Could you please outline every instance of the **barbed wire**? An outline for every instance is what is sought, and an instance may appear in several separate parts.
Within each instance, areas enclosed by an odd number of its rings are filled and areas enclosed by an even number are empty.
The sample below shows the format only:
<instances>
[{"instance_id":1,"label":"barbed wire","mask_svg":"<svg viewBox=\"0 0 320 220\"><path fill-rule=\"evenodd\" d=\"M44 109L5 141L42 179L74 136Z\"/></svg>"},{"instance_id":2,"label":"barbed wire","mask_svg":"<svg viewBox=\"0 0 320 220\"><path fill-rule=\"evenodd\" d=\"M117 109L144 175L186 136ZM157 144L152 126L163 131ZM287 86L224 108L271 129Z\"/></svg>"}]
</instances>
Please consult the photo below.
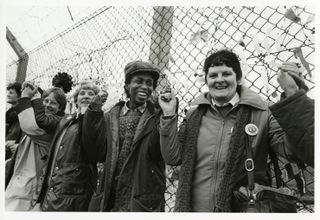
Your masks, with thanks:
<instances>
[{"instance_id":1,"label":"barbed wire","mask_svg":"<svg viewBox=\"0 0 320 220\"><path fill-rule=\"evenodd\" d=\"M161 66L163 75L158 85L165 87L168 83L178 92L179 104L179 124L190 107L190 102L201 93L208 91L204 84L203 63L207 55L221 48L230 48L238 54L241 61L245 84L265 99L274 102L279 101L281 90L276 79L277 73L277 65L285 61L298 61L303 63L303 75L310 90L309 96L314 92L313 72L315 67L314 62L314 36L315 32L312 8L295 6L289 7L282 6L276 7L173 7L172 11L167 8L161 10L156 7L103 7L50 39L29 52L29 60L27 74L27 80L33 80L43 88L50 88L52 77L58 72L66 72L72 75L76 84L83 79L90 78L94 80L101 86L108 86L109 98L106 104L108 108L125 97L123 88L124 78L123 70L125 65L132 60L149 60L154 63ZM173 211L179 168L167 166L166 211ZM305 181L303 194L312 200L314 193L314 170L309 167L297 167L295 171ZM285 181L289 186L302 192L298 176ZM17 64L13 62L7 65L7 76L12 73ZM283 161L281 166L283 173L288 166L288 161ZM72 111L72 103L70 103L69 111ZM300 211L306 210L303 206Z\"/></svg>"}]
</instances>

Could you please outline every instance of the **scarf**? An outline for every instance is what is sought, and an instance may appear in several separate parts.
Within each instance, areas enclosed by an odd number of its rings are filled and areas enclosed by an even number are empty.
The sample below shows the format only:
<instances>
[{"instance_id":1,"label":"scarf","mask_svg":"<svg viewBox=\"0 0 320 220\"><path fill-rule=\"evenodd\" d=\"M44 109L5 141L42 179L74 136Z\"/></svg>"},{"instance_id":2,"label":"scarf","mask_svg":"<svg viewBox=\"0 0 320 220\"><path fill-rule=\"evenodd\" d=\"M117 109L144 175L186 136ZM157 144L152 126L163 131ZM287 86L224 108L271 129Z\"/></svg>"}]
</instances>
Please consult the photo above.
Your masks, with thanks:
<instances>
[{"instance_id":1,"label":"scarf","mask_svg":"<svg viewBox=\"0 0 320 220\"><path fill-rule=\"evenodd\" d=\"M218 188L217 195L216 205L214 209L215 212L226 212L231 211L231 204L232 192L237 182L241 169L239 169L244 160L245 145L247 144L246 138L245 127L250 121L251 112L249 107L244 105L240 105L238 110L234 127L230 142L229 150L227 156L226 166L223 177ZM175 211L180 212L190 212L192 203L191 198L193 177L194 175L194 170L196 159L196 147L202 117L206 112L208 105L200 105L190 116L186 123L186 128L183 133L179 132L179 139L183 147L182 154L182 163L180 172L178 189L176 198Z\"/></svg>"}]
</instances>

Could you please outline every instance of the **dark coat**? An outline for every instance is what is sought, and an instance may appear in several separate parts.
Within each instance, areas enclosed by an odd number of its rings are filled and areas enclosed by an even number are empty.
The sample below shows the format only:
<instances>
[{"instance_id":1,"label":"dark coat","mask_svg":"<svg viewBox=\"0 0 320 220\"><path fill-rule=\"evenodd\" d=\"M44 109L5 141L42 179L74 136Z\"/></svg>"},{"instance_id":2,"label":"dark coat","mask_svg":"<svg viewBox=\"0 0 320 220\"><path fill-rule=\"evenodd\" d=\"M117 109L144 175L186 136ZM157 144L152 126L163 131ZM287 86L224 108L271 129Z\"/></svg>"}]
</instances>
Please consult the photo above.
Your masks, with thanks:
<instances>
[{"instance_id":1,"label":"dark coat","mask_svg":"<svg viewBox=\"0 0 320 220\"><path fill-rule=\"evenodd\" d=\"M132 193L130 201L130 211L136 212L153 211L164 211L165 173L165 165L160 150L160 141L158 128L159 124L159 113L155 112L155 108L151 102L147 102L147 108L141 117L137 127L133 142L133 149L125 162L118 179L120 186L120 190L125 190L128 184L132 184ZM87 118L84 123L88 123L86 128L89 128L93 135L99 131L105 135L103 141L107 147L107 153L104 165L104 174L100 183L104 184L96 193L92 200L91 210L102 211L110 211L111 207L110 189L115 178L114 174L119 153L119 117L120 111L125 102L120 102L113 107L110 111L106 113L104 118L97 118L94 120L91 118L95 112L89 109L86 114Z\"/></svg>"},{"instance_id":2,"label":"dark coat","mask_svg":"<svg viewBox=\"0 0 320 220\"><path fill-rule=\"evenodd\" d=\"M18 143L21 137L22 133L19 122L17 113L14 105L11 108L6 111L6 119L5 117L6 123L6 141L11 140L15 140L17 144ZM6 153L5 158L6 160L13 156L11 152L10 149L6 149Z\"/></svg>"},{"instance_id":3,"label":"dark coat","mask_svg":"<svg viewBox=\"0 0 320 220\"><path fill-rule=\"evenodd\" d=\"M18 142L21 135L21 131L18 118L18 115L16 111L15 106L12 106L11 108L6 111L6 140L17 140L17 142Z\"/></svg>"},{"instance_id":4,"label":"dark coat","mask_svg":"<svg viewBox=\"0 0 320 220\"><path fill-rule=\"evenodd\" d=\"M95 149L90 144L86 145L83 145L81 140L82 134L82 126L83 114L78 117L75 113L74 115L65 116L60 122L56 128L50 149L48 160L48 165L42 180L45 182L43 182L38 202L40 202L42 210L47 211L87 211L90 200L95 188L96 184L97 171L96 170L96 162L102 162L104 153L96 153ZM53 121L49 123L49 120L46 124L51 123L57 123ZM89 144L92 140L88 140Z\"/></svg>"},{"instance_id":5,"label":"dark coat","mask_svg":"<svg viewBox=\"0 0 320 220\"><path fill-rule=\"evenodd\" d=\"M291 149L294 153L298 159L311 166L314 167L314 100L310 99L302 89L293 95L277 103L270 107L271 112L280 125L285 131L288 136L289 136L292 143L296 143L297 147Z\"/></svg>"}]
</instances>

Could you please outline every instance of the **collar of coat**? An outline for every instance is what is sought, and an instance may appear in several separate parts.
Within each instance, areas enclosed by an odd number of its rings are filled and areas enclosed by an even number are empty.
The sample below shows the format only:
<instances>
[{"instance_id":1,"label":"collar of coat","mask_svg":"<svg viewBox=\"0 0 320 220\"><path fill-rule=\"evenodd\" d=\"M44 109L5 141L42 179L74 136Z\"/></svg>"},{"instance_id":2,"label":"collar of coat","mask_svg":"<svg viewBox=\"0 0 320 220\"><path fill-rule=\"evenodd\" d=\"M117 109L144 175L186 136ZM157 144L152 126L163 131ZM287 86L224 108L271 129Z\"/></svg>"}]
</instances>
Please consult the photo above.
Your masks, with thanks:
<instances>
[{"instance_id":1,"label":"collar of coat","mask_svg":"<svg viewBox=\"0 0 320 220\"><path fill-rule=\"evenodd\" d=\"M121 114L124 115L125 115L130 111L138 111L142 114L143 114L147 106L147 102L142 105L141 105L134 109L131 109L127 106L129 106L129 102L126 102L123 106Z\"/></svg>"},{"instance_id":2,"label":"collar of coat","mask_svg":"<svg viewBox=\"0 0 320 220\"><path fill-rule=\"evenodd\" d=\"M157 114L157 115L161 113L161 109L157 108L155 108L155 106L151 101L147 101L146 104L146 108L151 115L153 114ZM125 103L127 102L121 101L117 103L116 103L114 107L113 106L111 110L110 111L110 112L119 110L120 109L125 106Z\"/></svg>"},{"instance_id":3,"label":"collar of coat","mask_svg":"<svg viewBox=\"0 0 320 220\"><path fill-rule=\"evenodd\" d=\"M238 91L240 98L238 105L247 105L254 108L262 110L267 110L268 108L268 103L261 98L257 93L248 88L244 86L239 86ZM211 105L211 97L209 93L207 92L199 95L195 100L190 103L191 106L196 105L206 104Z\"/></svg>"}]
</instances>

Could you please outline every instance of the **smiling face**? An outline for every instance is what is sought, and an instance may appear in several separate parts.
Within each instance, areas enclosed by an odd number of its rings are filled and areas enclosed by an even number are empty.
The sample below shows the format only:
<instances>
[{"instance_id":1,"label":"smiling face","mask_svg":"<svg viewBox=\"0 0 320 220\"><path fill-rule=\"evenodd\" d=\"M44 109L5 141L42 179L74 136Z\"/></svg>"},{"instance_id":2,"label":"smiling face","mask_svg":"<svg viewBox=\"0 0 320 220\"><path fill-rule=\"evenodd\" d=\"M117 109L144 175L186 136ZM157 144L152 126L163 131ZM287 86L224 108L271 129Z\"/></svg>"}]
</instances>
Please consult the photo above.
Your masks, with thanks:
<instances>
[{"instance_id":1,"label":"smiling face","mask_svg":"<svg viewBox=\"0 0 320 220\"><path fill-rule=\"evenodd\" d=\"M209 67L207 76L206 81L207 79L207 85L209 89L209 92L214 101L221 105L231 100L235 94L236 93L237 85L240 85L240 80L236 80L236 74L231 67L225 66L226 65L223 65L219 66Z\"/></svg>"},{"instance_id":2,"label":"smiling face","mask_svg":"<svg viewBox=\"0 0 320 220\"><path fill-rule=\"evenodd\" d=\"M19 96L16 91L17 90L12 89L8 89L7 92L7 101L8 103L13 105L14 104L18 102Z\"/></svg>"},{"instance_id":3,"label":"smiling face","mask_svg":"<svg viewBox=\"0 0 320 220\"><path fill-rule=\"evenodd\" d=\"M55 98L53 92L51 92L48 96L43 99L43 104L45 108L45 113L48 114L57 114L57 113L59 110L60 105L59 104Z\"/></svg>"},{"instance_id":4,"label":"smiling face","mask_svg":"<svg viewBox=\"0 0 320 220\"><path fill-rule=\"evenodd\" d=\"M138 74L133 76L132 76L131 80L129 84L125 85L125 89L126 89L128 93L130 98L130 102L129 104L131 108L135 108L143 104L147 101L151 94L153 90L153 86L154 82L152 77L148 74Z\"/></svg>"},{"instance_id":5,"label":"smiling face","mask_svg":"<svg viewBox=\"0 0 320 220\"><path fill-rule=\"evenodd\" d=\"M84 107L84 108L89 106L89 105L93 99L95 95L95 93L92 89L88 88L81 88L77 97L77 105L79 109L80 109Z\"/></svg>"}]
</instances>

